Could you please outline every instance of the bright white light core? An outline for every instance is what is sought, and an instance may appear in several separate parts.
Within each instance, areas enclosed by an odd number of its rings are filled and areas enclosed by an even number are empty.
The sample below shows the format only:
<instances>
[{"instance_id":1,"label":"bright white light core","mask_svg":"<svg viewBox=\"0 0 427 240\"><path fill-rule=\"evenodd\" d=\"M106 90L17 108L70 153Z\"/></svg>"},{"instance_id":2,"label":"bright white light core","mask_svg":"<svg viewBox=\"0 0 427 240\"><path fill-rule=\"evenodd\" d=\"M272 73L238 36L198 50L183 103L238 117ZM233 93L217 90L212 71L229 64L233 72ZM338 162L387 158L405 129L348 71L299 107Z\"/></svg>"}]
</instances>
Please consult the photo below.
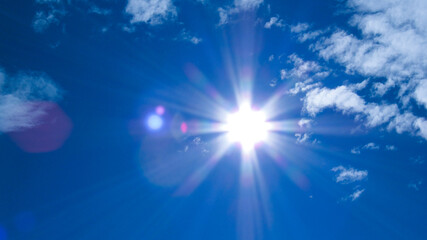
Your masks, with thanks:
<instances>
[{"instance_id":1,"label":"bright white light core","mask_svg":"<svg viewBox=\"0 0 427 240\"><path fill-rule=\"evenodd\" d=\"M228 139L232 142L237 142L241 144L243 150L246 151L251 149L258 143L266 140L268 133L269 129L268 124L266 121L265 114L261 111L255 111L250 108L249 104L245 104L240 107L239 111L229 115L227 119L226 130L228 135Z\"/></svg>"}]
</instances>

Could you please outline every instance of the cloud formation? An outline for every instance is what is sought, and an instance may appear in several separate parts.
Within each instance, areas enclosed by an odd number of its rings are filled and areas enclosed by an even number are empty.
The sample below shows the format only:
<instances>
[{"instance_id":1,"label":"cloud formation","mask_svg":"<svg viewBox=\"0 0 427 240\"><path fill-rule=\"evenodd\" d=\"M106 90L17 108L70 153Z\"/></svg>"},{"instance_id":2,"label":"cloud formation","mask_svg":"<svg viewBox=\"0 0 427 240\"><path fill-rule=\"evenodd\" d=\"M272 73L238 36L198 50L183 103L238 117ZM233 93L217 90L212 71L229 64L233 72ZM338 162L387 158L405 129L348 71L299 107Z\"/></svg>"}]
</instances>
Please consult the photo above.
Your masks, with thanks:
<instances>
[{"instance_id":1,"label":"cloud formation","mask_svg":"<svg viewBox=\"0 0 427 240\"><path fill-rule=\"evenodd\" d=\"M280 19L277 17L271 17L269 21L265 23L264 28L270 29L273 25L274 26L281 28L285 26L285 24L284 24L282 19Z\"/></svg>"},{"instance_id":2,"label":"cloud formation","mask_svg":"<svg viewBox=\"0 0 427 240\"><path fill-rule=\"evenodd\" d=\"M343 199L344 200L349 200L354 201L360 197L365 190L366 189L358 189L358 187L355 191L348 196Z\"/></svg>"},{"instance_id":3,"label":"cloud formation","mask_svg":"<svg viewBox=\"0 0 427 240\"><path fill-rule=\"evenodd\" d=\"M219 17L220 19L218 25L222 25L227 24L230 20L231 16L243 11L248 11L257 9L263 2L263 0L234 0L233 6L229 6L223 7L218 8Z\"/></svg>"},{"instance_id":4,"label":"cloud formation","mask_svg":"<svg viewBox=\"0 0 427 240\"><path fill-rule=\"evenodd\" d=\"M39 124L39 119L46 114L46 110L43 105L37 104L37 101L58 101L61 97L61 92L57 86L51 81L49 77L44 74L38 73L23 73L16 76L7 76L3 70L0 70L0 132L7 132L18 131L33 127Z\"/></svg>"},{"instance_id":5,"label":"cloud formation","mask_svg":"<svg viewBox=\"0 0 427 240\"><path fill-rule=\"evenodd\" d=\"M35 32L41 33L48 29L52 25L57 25L60 23L60 19L66 14L65 7L65 3L61 0L36 0L36 5L42 9L37 11L32 22L32 26Z\"/></svg>"},{"instance_id":6,"label":"cloud formation","mask_svg":"<svg viewBox=\"0 0 427 240\"><path fill-rule=\"evenodd\" d=\"M131 23L146 23L152 25L157 25L162 23L168 19L175 17L177 14L176 8L173 4L171 0L129 0L127 5L125 11L132 16Z\"/></svg>"},{"instance_id":7,"label":"cloud formation","mask_svg":"<svg viewBox=\"0 0 427 240\"><path fill-rule=\"evenodd\" d=\"M338 166L333 168L330 170L337 173L336 178L336 182L338 183L347 184L351 183L365 179L368 175L368 171L366 170L359 170L352 168L346 168L342 166Z\"/></svg>"},{"instance_id":8,"label":"cloud formation","mask_svg":"<svg viewBox=\"0 0 427 240\"><path fill-rule=\"evenodd\" d=\"M202 42L202 38L198 37L194 35L193 35L185 29L183 29L179 34L179 36L174 39L177 40L186 41L192 43L196 45Z\"/></svg>"},{"instance_id":9,"label":"cloud formation","mask_svg":"<svg viewBox=\"0 0 427 240\"><path fill-rule=\"evenodd\" d=\"M311 90L306 94L304 101L304 110L312 116L314 116L327 108L332 108L347 114L355 114L358 119L362 119L367 127L375 127L388 122L387 128L389 131L394 130L398 133L407 132L418 135L427 140L427 121L421 117L417 117L406 110L402 114L397 104L388 104L366 103L364 99L357 94L351 86L343 85L333 89L330 89L325 87L321 88L318 87Z\"/></svg>"},{"instance_id":10,"label":"cloud formation","mask_svg":"<svg viewBox=\"0 0 427 240\"><path fill-rule=\"evenodd\" d=\"M321 86L321 82L315 82L328 76L329 72L324 67L320 66L317 62L311 61L305 61L299 57L295 54L291 54L288 58L288 62L294 66L290 69L281 69L280 74L282 80L290 80L296 82L293 88L289 89L289 93L293 95L297 94L301 92L306 92L316 87Z\"/></svg>"},{"instance_id":11,"label":"cloud formation","mask_svg":"<svg viewBox=\"0 0 427 240\"><path fill-rule=\"evenodd\" d=\"M352 148L351 151L352 154L360 154L361 152L361 150L379 150L380 148L380 146L378 144L371 142L365 145L361 146L357 146ZM397 149L392 145L387 145L386 148L386 150L392 151Z\"/></svg>"},{"instance_id":12,"label":"cloud formation","mask_svg":"<svg viewBox=\"0 0 427 240\"><path fill-rule=\"evenodd\" d=\"M351 75L356 73L370 78L362 82L350 85L343 85L332 88L322 87L320 82L309 80L297 82L290 92L294 94L301 93L306 93L304 100L304 111L313 117L327 108L332 108L345 114L354 114L355 118L364 122L366 127L374 127L387 124L386 130L390 131L394 130L398 133L406 132L427 139L427 120L422 116L415 116L410 99L423 108L427 109L427 52L419 49L427 49L427 14L427 2L415 0L402 1L382 0L373 2L368 0L348 0L347 5L352 15L349 25L354 27L361 31L360 37L339 29L327 35L330 30L321 30L311 31L308 23L300 23L290 27L291 32L297 35L299 41L315 40L311 47L321 57L326 60L332 60L344 66L347 74ZM389 102L384 101L380 103L368 102L357 92L367 87L369 82L373 96L382 96L387 93L393 88L394 98L388 98ZM282 71L282 77L286 78L287 71Z\"/></svg>"}]
</instances>

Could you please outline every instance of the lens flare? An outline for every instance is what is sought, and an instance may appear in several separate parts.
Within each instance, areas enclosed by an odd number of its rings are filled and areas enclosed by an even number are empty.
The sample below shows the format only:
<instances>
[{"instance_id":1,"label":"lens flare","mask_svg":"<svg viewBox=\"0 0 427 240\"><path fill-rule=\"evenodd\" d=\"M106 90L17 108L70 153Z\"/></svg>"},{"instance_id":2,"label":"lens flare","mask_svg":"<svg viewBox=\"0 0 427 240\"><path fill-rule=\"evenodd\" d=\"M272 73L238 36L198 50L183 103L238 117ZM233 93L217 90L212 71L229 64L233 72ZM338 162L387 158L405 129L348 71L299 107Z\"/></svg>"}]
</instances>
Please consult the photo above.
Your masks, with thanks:
<instances>
[{"instance_id":1,"label":"lens flare","mask_svg":"<svg viewBox=\"0 0 427 240\"><path fill-rule=\"evenodd\" d=\"M152 115L148 117L147 123L148 127L153 130L157 130L161 128L163 124L163 121L161 117L157 115Z\"/></svg>"}]
</instances>

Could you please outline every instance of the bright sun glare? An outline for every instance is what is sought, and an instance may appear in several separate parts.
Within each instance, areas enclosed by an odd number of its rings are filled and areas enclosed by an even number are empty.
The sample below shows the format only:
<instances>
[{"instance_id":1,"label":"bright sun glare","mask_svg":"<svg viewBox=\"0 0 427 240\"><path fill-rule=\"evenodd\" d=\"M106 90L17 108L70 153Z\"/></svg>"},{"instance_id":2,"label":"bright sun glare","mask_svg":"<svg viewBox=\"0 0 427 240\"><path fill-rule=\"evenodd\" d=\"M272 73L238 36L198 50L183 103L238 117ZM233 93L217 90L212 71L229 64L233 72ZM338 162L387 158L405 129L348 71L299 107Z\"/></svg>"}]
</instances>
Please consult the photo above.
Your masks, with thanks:
<instances>
[{"instance_id":1,"label":"bright sun glare","mask_svg":"<svg viewBox=\"0 0 427 240\"><path fill-rule=\"evenodd\" d=\"M246 151L250 150L258 143L266 140L268 133L269 129L268 124L266 121L265 114L261 111L256 111L252 109L249 104L245 104L240 107L238 111L229 115L227 119L226 128L228 136L229 141L233 142L237 142L241 144L243 150Z\"/></svg>"}]
</instances>

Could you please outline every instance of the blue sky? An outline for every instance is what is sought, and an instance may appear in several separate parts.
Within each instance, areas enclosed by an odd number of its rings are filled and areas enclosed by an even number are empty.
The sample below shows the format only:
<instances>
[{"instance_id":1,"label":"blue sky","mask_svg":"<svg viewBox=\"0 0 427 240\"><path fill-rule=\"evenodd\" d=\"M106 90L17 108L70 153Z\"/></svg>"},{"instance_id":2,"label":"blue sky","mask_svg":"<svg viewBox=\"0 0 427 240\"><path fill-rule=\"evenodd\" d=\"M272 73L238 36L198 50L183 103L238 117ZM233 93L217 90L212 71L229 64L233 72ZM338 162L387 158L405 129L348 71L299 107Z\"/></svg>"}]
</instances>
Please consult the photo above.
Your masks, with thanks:
<instances>
[{"instance_id":1,"label":"blue sky","mask_svg":"<svg viewBox=\"0 0 427 240\"><path fill-rule=\"evenodd\" d=\"M0 9L0 239L345 239L426 239L426 179L427 99L427 2L418 0L358 0L292 1L242 0L228 1L188 0L23 0L0 2ZM245 144L258 130L256 120L261 112L267 136L246 148ZM229 119L244 108L249 103L254 115L245 115L232 124ZM229 137L237 130L241 137L233 140Z\"/></svg>"}]
</instances>

